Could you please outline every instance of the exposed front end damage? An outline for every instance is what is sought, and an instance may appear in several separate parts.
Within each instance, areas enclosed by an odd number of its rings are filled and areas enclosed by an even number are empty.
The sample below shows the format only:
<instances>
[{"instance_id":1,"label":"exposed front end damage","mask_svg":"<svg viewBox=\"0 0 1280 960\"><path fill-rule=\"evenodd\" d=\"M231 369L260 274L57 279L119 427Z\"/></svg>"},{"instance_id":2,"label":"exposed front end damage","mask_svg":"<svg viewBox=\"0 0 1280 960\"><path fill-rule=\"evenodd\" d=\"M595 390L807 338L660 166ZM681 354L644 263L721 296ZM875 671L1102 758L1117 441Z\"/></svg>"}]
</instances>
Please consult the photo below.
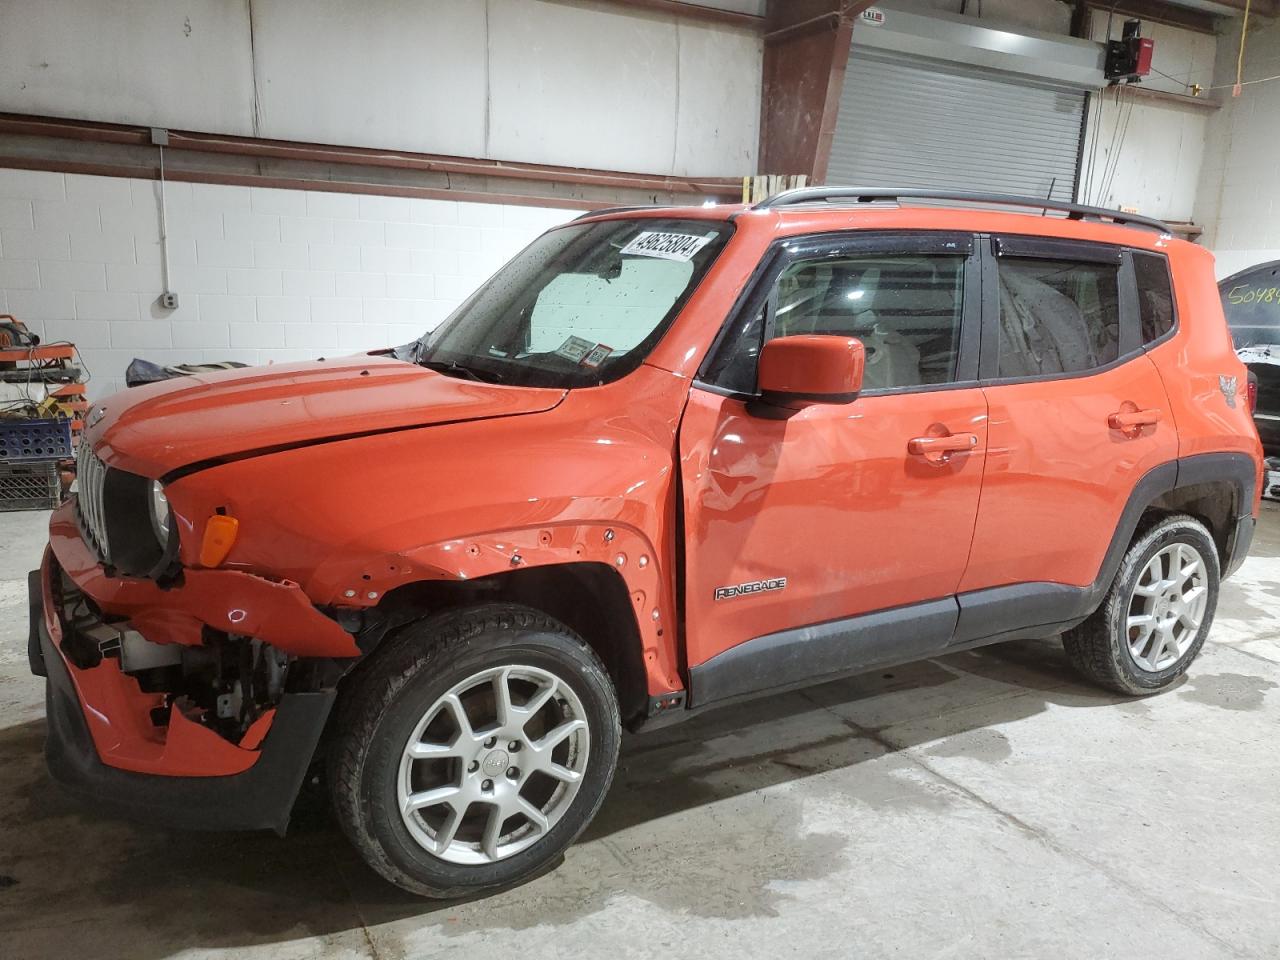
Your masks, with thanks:
<instances>
[{"instance_id":1,"label":"exposed front end damage","mask_svg":"<svg viewBox=\"0 0 1280 960\"><path fill-rule=\"evenodd\" d=\"M284 829L334 698L337 680L360 652L351 634L311 604L298 585L225 570L186 570L165 587L150 579L113 576L99 564L76 524L72 503L54 513L50 541L39 575L32 577L32 670L48 677L48 762L55 778L95 803L132 817L193 829Z\"/></svg>"}]
</instances>

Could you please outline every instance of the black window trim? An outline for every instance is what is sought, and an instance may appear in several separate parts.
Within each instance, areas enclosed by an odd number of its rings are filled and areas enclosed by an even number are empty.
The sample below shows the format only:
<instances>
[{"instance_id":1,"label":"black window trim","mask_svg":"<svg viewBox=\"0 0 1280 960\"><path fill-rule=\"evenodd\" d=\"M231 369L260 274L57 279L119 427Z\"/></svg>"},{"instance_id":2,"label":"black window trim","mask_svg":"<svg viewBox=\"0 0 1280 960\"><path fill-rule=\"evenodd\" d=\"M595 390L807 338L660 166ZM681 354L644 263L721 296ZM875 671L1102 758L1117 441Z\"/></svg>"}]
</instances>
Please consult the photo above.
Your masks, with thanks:
<instances>
[{"instance_id":1,"label":"black window trim","mask_svg":"<svg viewBox=\"0 0 1280 960\"><path fill-rule=\"evenodd\" d=\"M981 364L978 383L982 387L1065 380L1096 376L1130 362L1176 334L1179 327L1175 293L1174 325L1169 332L1151 343L1142 343L1141 317L1132 253L1147 253L1163 257L1169 267L1167 256L1159 252L1093 241L1013 235L982 235L979 246L982 252L983 314ZM1079 262L1113 263L1118 266L1120 340L1117 358L1105 364L1084 370L1014 377L999 377L999 316L1000 312L998 263L1002 256L1024 259L1068 260ZM1170 290L1174 292L1172 270L1169 270Z\"/></svg>"},{"instance_id":2,"label":"black window trim","mask_svg":"<svg viewBox=\"0 0 1280 960\"><path fill-rule=\"evenodd\" d=\"M742 392L706 380L708 370L725 347L725 340L744 317L762 309L781 273L794 262L826 256L837 257L865 254L892 256L896 254L950 254L964 257L962 318L956 380L945 383L864 390L859 397L888 396L978 387L983 319L982 248L978 235L972 232L920 230L862 231L823 232L785 237L773 241L729 313L704 356L695 375L693 386L710 393L745 401L758 398L759 391Z\"/></svg>"},{"instance_id":3,"label":"black window trim","mask_svg":"<svg viewBox=\"0 0 1280 960\"><path fill-rule=\"evenodd\" d=\"M1117 265L1121 263L1124 248L1117 245L1063 238L1022 235L997 234L992 236L991 245L996 257L1010 257L1022 259L1069 260L1084 262L1111 263Z\"/></svg>"},{"instance_id":4,"label":"black window trim","mask_svg":"<svg viewBox=\"0 0 1280 960\"><path fill-rule=\"evenodd\" d=\"M1147 352L1173 338L1180 330L1180 313L1177 300L1177 290L1175 286L1172 266L1167 254L1161 251L1139 248L1126 248L1125 255L1132 261L1133 255L1145 255L1160 259L1163 264L1168 282L1173 319L1170 329L1156 339L1142 344L1143 351ZM1142 339L1141 320L1141 310L1139 305L1137 313L1139 339ZM1137 295L1136 270L1134 267L1134 291Z\"/></svg>"}]
</instances>

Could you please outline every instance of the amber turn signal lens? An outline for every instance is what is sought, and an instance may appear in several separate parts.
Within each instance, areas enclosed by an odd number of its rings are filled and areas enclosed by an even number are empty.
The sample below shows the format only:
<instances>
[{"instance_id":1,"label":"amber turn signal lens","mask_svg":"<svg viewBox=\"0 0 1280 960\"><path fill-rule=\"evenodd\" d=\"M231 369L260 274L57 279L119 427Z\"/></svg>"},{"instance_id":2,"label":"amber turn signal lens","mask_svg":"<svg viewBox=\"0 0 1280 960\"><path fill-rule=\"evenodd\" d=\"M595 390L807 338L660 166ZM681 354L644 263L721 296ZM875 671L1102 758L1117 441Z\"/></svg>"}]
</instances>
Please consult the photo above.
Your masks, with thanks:
<instances>
[{"instance_id":1,"label":"amber turn signal lens","mask_svg":"<svg viewBox=\"0 0 1280 960\"><path fill-rule=\"evenodd\" d=\"M217 567L226 559L234 544L237 536L239 523L233 516L219 514L211 517L207 522L202 542L199 559L203 567Z\"/></svg>"}]
</instances>

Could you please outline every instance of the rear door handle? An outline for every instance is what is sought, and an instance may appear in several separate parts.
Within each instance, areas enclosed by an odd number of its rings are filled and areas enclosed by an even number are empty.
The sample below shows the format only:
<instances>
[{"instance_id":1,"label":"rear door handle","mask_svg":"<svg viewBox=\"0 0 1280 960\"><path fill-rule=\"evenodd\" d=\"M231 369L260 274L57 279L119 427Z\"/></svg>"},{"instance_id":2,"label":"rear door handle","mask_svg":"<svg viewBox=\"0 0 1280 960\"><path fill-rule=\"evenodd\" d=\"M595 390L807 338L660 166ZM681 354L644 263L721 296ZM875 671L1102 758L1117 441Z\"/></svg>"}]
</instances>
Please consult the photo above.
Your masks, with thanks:
<instances>
[{"instance_id":1,"label":"rear door handle","mask_svg":"<svg viewBox=\"0 0 1280 960\"><path fill-rule=\"evenodd\" d=\"M1163 413L1158 409L1148 409L1146 410L1124 410L1111 414L1108 419L1108 424L1111 429L1127 433L1135 433L1145 426L1153 426L1160 422Z\"/></svg>"},{"instance_id":2,"label":"rear door handle","mask_svg":"<svg viewBox=\"0 0 1280 960\"><path fill-rule=\"evenodd\" d=\"M978 437L974 434L954 434L945 436L928 436L911 439L906 446L909 454L922 457L932 463L947 463L952 453L972 451L978 444Z\"/></svg>"}]
</instances>

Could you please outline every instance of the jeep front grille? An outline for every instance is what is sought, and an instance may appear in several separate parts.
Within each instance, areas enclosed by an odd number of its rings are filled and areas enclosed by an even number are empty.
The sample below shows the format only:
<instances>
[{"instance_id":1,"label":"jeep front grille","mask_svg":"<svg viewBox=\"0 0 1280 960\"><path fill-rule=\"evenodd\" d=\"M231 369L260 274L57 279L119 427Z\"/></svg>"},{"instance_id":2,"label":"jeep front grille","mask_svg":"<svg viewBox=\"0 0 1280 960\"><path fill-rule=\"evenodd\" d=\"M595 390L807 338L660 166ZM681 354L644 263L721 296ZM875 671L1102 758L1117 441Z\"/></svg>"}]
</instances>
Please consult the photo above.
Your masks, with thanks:
<instances>
[{"instance_id":1,"label":"jeep front grille","mask_svg":"<svg viewBox=\"0 0 1280 960\"><path fill-rule=\"evenodd\" d=\"M104 562L109 561L109 551L104 496L107 467L95 454L87 440L82 439L77 449L77 487L76 508L82 532L90 545Z\"/></svg>"}]
</instances>

